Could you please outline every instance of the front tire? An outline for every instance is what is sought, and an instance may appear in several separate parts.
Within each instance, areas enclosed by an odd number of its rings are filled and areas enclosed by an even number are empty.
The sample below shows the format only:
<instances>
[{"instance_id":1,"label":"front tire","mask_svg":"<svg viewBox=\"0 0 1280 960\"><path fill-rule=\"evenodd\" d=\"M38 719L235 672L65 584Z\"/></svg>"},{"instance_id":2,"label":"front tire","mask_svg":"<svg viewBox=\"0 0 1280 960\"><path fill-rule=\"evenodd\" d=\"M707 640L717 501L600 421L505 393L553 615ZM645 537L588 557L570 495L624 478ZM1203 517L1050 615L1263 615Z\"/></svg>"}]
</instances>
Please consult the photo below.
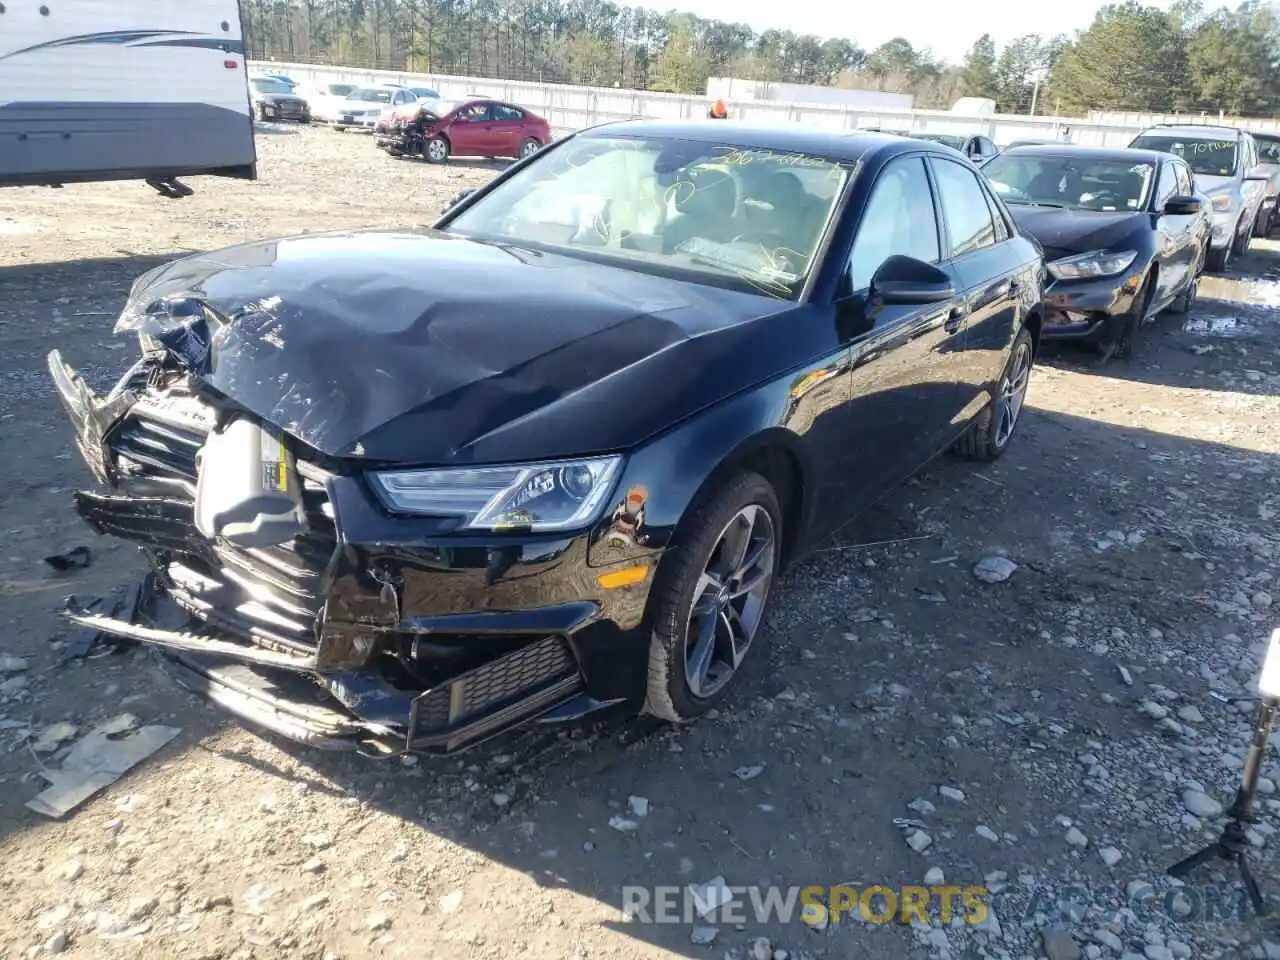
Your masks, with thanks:
<instances>
[{"instance_id":1,"label":"front tire","mask_svg":"<svg viewBox=\"0 0 1280 960\"><path fill-rule=\"evenodd\" d=\"M1232 252L1237 256L1242 256L1247 254L1253 225L1249 224L1246 228L1237 232L1233 240L1232 247Z\"/></svg>"},{"instance_id":2,"label":"front tire","mask_svg":"<svg viewBox=\"0 0 1280 960\"><path fill-rule=\"evenodd\" d=\"M677 540L659 570L650 601L651 634L645 712L671 723L692 721L724 701L758 634L780 563L783 526L782 511L774 487L761 475L745 470L696 504L677 532Z\"/></svg>"},{"instance_id":3,"label":"front tire","mask_svg":"<svg viewBox=\"0 0 1280 960\"><path fill-rule=\"evenodd\" d=\"M995 396L970 428L955 444L953 451L966 459L982 462L991 462L1000 457L1008 447L1020 419L1020 413L1024 406L1034 360L1034 348L1030 331L1023 326L1015 340L1009 361L999 383Z\"/></svg>"},{"instance_id":4,"label":"front tire","mask_svg":"<svg viewBox=\"0 0 1280 960\"><path fill-rule=\"evenodd\" d=\"M1232 254L1232 249L1233 245L1231 244L1221 249L1211 249L1208 254L1207 261L1207 271L1218 274L1225 273L1230 262Z\"/></svg>"},{"instance_id":5,"label":"front tire","mask_svg":"<svg viewBox=\"0 0 1280 960\"><path fill-rule=\"evenodd\" d=\"M423 158L428 162L438 164L444 163L449 159L450 149L448 141L441 137L437 136L431 138L424 143L422 151Z\"/></svg>"},{"instance_id":6,"label":"front tire","mask_svg":"<svg viewBox=\"0 0 1280 960\"><path fill-rule=\"evenodd\" d=\"M1203 258L1196 265L1183 292L1168 307L1169 312L1176 315L1185 315L1191 312L1197 299L1199 278L1203 270Z\"/></svg>"}]
</instances>

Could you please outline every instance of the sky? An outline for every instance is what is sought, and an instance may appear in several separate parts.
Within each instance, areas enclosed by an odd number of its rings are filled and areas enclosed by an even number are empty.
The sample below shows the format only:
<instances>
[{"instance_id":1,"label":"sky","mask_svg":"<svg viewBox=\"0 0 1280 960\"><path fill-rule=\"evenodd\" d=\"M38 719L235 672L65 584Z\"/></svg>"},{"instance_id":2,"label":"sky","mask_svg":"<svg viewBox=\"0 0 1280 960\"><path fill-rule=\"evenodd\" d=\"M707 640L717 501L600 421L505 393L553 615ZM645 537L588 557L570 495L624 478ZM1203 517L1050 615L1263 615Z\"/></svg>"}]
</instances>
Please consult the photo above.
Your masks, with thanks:
<instances>
[{"instance_id":1,"label":"sky","mask_svg":"<svg viewBox=\"0 0 1280 960\"><path fill-rule=\"evenodd\" d=\"M790 30L799 34L811 33L823 38L846 37L868 51L896 36L905 37L915 48L929 48L934 56L958 64L974 41L985 32L992 35L998 46L1016 37L1031 33L1051 36L1087 28L1103 3L1091 0L1069 4L1028 0L984 0L972 4L951 0L876 0L842 4L831 0L707 0L674 0L668 6L706 18L747 23L758 32L768 29ZM1148 4L1168 9L1169 0L1148 0Z\"/></svg>"}]
</instances>

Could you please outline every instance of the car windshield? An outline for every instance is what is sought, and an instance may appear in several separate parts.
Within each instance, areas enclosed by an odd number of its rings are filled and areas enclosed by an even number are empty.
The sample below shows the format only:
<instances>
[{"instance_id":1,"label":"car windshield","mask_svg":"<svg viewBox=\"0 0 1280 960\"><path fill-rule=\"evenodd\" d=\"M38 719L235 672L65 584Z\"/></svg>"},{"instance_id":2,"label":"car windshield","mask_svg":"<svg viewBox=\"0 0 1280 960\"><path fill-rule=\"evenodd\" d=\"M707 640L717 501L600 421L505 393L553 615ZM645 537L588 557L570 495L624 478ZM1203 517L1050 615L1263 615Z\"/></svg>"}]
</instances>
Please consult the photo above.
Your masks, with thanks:
<instances>
[{"instance_id":1,"label":"car windshield","mask_svg":"<svg viewBox=\"0 0 1280 960\"><path fill-rule=\"evenodd\" d=\"M1093 158L1089 157L1003 154L983 166L983 172L1002 199L1011 204L1032 204L1102 212L1142 210L1146 207L1155 167L1148 163L1135 163L1131 160Z\"/></svg>"},{"instance_id":2,"label":"car windshield","mask_svg":"<svg viewBox=\"0 0 1280 960\"><path fill-rule=\"evenodd\" d=\"M1273 137L1253 134L1258 147L1260 163L1268 164L1280 164L1280 137Z\"/></svg>"},{"instance_id":3,"label":"car windshield","mask_svg":"<svg viewBox=\"0 0 1280 960\"><path fill-rule=\"evenodd\" d=\"M791 300L800 295L833 210L853 169L848 165L813 156L732 145L663 138L576 137L498 185L455 218L443 229L483 240L504 242Z\"/></svg>"},{"instance_id":4,"label":"car windshield","mask_svg":"<svg viewBox=\"0 0 1280 960\"><path fill-rule=\"evenodd\" d=\"M1130 147L1171 153L1183 159L1196 174L1227 177L1235 174L1237 163L1237 144L1235 140L1218 140L1196 137L1161 135L1143 135L1133 141Z\"/></svg>"},{"instance_id":5,"label":"car windshield","mask_svg":"<svg viewBox=\"0 0 1280 960\"><path fill-rule=\"evenodd\" d=\"M417 97L423 99L436 99L440 97L440 94L435 90L424 88L410 88L411 92Z\"/></svg>"},{"instance_id":6,"label":"car windshield","mask_svg":"<svg viewBox=\"0 0 1280 960\"><path fill-rule=\"evenodd\" d=\"M251 81L256 92L267 94L288 94L292 92L292 88L287 84L279 80L272 78L256 78Z\"/></svg>"},{"instance_id":7,"label":"car windshield","mask_svg":"<svg viewBox=\"0 0 1280 960\"><path fill-rule=\"evenodd\" d=\"M358 101L384 103L390 103L393 94L392 90L372 88L358 88L349 94L348 99Z\"/></svg>"},{"instance_id":8,"label":"car windshield","mask_svg":"<svg viewBox=\"0 0 1280 960\"><path fill-rule=\"evenodd\" d=\"M941 134L921 134L913 136L917 139L924 140L941 144L957 150L963 150L965 143L965 138L960 136Z\"/></svg>"},{"instance_id":9,"label":"car windshield","mask_svg":"<svg viewBox=\"0 0 1280 960\"><path fill-rule=\"evenodd\" d=\"M330 95L340 97L346 97L356 89L355 85L345 84L330 84L325 88Z\"/></svg>"}]
</instances>

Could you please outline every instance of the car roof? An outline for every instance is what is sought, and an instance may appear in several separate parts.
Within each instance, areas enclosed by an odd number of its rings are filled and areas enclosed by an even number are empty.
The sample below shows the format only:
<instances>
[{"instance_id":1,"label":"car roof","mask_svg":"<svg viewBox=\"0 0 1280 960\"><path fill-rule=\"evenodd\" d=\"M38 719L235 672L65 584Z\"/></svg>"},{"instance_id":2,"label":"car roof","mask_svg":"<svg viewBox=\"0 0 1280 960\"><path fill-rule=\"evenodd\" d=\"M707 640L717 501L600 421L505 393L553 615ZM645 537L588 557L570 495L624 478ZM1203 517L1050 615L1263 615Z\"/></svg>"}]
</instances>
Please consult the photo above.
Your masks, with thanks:
<instances>
[{"instance_id":1,"label":"car roof","mask_svg":"<svg viewBox=\"0 0 1280 960\"><path fill-rule=\"evenodd\" d=\"M1248 132L1257 140L1264 140L1270 142L1280 142L1280 132L1266 131L1251 131Z\"/></svg>"},{"instance_id":2,"label":"car roof","mask_svg":"<svg viewBox=\"0 0 1280 960\"><path fill-rule=\"evenodd\" d=\"M1138 136L1157 135L1161 132L1173 133L1180 136L1192 138L1199 137L1221 139L1228 136L1232 138L1236 138L1246 132L1238 128L1222 125L1180 124L1158 125L1147 129Z\"/></svg>"},{"instance_id":3,"label":"car roof","mask_svg":"<svg viewBox=\"0 0 1280 960\"><path fill-rule=\"evenodd\" d=\"M907 152L931 152L939 156L956 157L956 151L929 141L876 132L843 132L803 126L759 125L740 122L708 119L687 121L629 120L603 123L580 132L577 136L592 137L628 136L728 144L746 149L778 150L824 157L840 161L854 162L877 150L885 150L892 154Z\"/></svg>"},{"instance_id":4,"label":"car roof","mask_svg":"<svg viewBox=\"0 0 1280 960\"><path fill-rule=\"evenodd\" d=\"M1064 143L1044 143L1011 147L1004 152L1004 156L1061 156L1095 160L1110 160L1134 163L1154 163L1167 158L1172 155L1159 151L1136 148L1114 148L1081 146Z\"/></svg>"}]
</instances>

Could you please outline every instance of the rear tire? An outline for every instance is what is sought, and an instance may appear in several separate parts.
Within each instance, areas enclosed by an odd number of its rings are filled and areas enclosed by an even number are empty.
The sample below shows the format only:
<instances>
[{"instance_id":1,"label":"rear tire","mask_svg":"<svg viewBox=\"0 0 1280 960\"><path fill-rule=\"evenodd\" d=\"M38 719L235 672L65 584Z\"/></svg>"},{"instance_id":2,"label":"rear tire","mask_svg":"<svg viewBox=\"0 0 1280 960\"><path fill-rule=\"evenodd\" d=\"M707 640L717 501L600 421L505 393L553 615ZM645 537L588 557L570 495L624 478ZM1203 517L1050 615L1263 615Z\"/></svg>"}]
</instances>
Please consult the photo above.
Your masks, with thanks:
<instances>
[{"instance_id":1,"label":"rear tire","mask_svg":"<svg viewBox=\"0 0 1280 960\"><path fill-rule=\"evenodd\" d=\"M519 150L518 159L523 160L535 153L542 148L542 145L537 139L529 138L522 143Z\"/></svg>"},{"instance_id":2,"label":"rear tire","mask_svg":"<svg viewBox=\"0 0 1280 960\"><path fill-rule=\"evenodd\" d=\"M1016 337L1009 361L1000 380L994 397L969 429L953 446L953 452L967 459L982 462L991 462L1000 457L1008 447L1018 423L1025 401L1034 360L1033 340L1029 331L1024 326Z\"/></svg>"},{"instance_id":3,"label":"rear tire","mask_svg":"<svg viewBox=\"0 0 1280 960\"><path fill-rule=\"evenodd\" d=\"M669 548L650 595L649 622L652 628L644 712L673 723L685 723L701 716L724 700L755 645L780 564L784 517L774 487L761 475L745 470L697 502L678 528L673 550Z\"/></svg>"}]
</instances>

